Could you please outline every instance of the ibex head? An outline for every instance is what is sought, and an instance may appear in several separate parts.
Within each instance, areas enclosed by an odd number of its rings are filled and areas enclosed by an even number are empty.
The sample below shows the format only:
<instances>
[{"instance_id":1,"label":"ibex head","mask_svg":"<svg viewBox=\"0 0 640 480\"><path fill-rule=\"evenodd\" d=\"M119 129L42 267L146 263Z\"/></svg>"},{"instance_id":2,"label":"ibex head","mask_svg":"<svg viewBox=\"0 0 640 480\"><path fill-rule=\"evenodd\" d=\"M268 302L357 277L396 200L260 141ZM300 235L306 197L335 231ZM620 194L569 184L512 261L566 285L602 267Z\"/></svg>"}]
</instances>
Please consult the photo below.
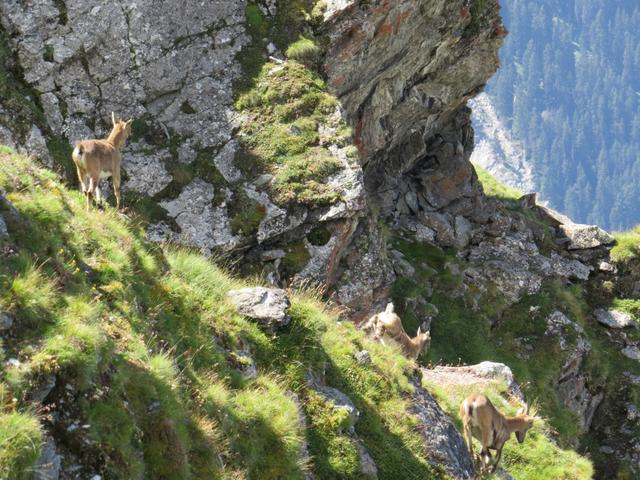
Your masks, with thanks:
<instances>
[{"instance_id":1,"label":"ibex head","mask_svg":"<svg viewBox=\"0 0 640 480\"><path fill-rule=\"evenodd\" d=\"M529 406L525 400L524 406L518 410L516 418L520 419L522 423L519 429L514 432L517 439L519 443L523 443L525 439L526 435L528 431L533 425L535 417L529 415Z\"/></svg>"},{"instance_id":2,"label":"ibex head","mask_svg":"<svg viewBox=\"0 0 640 480\"><path fill-rule=\"evenodd\" d=\"M419 346L419 353L429 348L431 339L430 332L428 331L422 332L421 327L419 327L416 334L416 337L414 337L414 342L416 338Z\"/></svg>"},{"instance_id":3,"label":"ibex head","mask_svg":"<svg viewBox=\"0 0 640 480\"><path fill-rule=\"evenodd\" d=\"M113 127L109 137L113 142L116 148L120 149L127 139L131 132L131 128L133 119L129 119L128 121L118 120L116 121L115 113L112 111L112 121Z\"/></svg>"}]
</instances>

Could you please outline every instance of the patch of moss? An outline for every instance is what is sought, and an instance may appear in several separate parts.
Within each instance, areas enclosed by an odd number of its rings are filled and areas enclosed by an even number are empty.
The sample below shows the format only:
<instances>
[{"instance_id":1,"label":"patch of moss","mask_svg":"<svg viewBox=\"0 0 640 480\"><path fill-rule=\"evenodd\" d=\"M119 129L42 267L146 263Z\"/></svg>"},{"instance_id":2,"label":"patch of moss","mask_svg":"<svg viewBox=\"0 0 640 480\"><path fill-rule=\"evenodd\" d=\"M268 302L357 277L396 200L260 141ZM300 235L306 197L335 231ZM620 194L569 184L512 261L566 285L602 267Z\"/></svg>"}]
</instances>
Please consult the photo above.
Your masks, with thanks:
<instances>
[{"instance_id":1,"label":"patch of moss","mask_svg":"<svg viewBox=\"0 0 640 480\"><path fill-rule=\"evenodd\" d=\"M142 223L146 225L153 223L157 223L162 221L177 228L177 225L173 219L169 217L166 210L159 205L157 200L140 193L131 191L126 193L126 205L134 211Z\"/></svg>"},{"instance_id":2,"label":"patch of moss","mask_svg":"<svg viewBox=\"0 0 640 480\"><path fill-rule=\"evenodd\" d=\"M513 208L517 208L517 201L522 195L522 193L516 189L506 186L483 168L477 165L473 165L478 177L478 179L482 185L485 195L490 198L494 198L503 202L509 207Z\"/></svg>"},{"instance_id":3,"label":"patch of moss","mask_svg":"<svg viewBox=\"0 0 640 480\"><path fill-rule=\"evenodd\" d=\"M196 113L196 110L191 106L189 102L185 100L181 105L179 110L183 113L188 114L192 114Z\"/></svg>"},{"instance_id":4,"label":"patch of moss","mask_svg":"<svg viewBox=\"0 0 640 480\"><path fill-rule=\"evenodd\" d=\"M342 166L325 147L320 145L319 124L335 126L342 136L349 129L339 120L331 117L337 106L337 100L327 93L325 84L312 68L317 62L322 52L322 39L313 35L314 25L322 15L322 10L316 1L302 0L289 0L278 4L277 15L266 19L255 2L250 2L246 8L247 26L253 42L239 53L238 58L243 66L244 78L235 85L235 107L249 117L242 127L240 149L236 157L238 167L245 173L255 176L261 173L269 173L277 177L267 187L276 203L283 206L302 204L313 206L327 205L336 202L341 196L324 181ZM281 63L268 61L263 38L270 39L291 57L300 60ZM336 135L335 142L344 142L344 138Z\"/></svg>"},{"instance_id":5,"label":"patch of moss","mask_svg":"<svg viewBox=\"0 0 640 480\"><path fill-rule=\"evenodd\" d=\"M51 45L45 45L45 51L43 54L43 60L44 60L48 62L53 62L54 56L54 47Z\"/></svg>"},{"instance_id":6,"label":"patch of moss","mask_svg":"<svg viewBox=\"0 0 640 480\"><path fill-rule=\"evenodd\" d=\"M236 193L235 200L230 207L229 211L231 228L234 235L250 236L256 234L260 224L266 215L266 208L258 202L247 197L244 192L240 191Z\"/></svg>"},{"instance_id":7,"label":"patch of moss","mask_svg":"<svg viewBox=\"0 0 640 480\"><path fill-rule=\"evenodd\" d=\"M149 128L146 121L142 118L135 118L131 125L131 129L130 142L137 142L143 139L146 139L145 136L148 135ZM153 144L156 142L148 142Z\"/></svg>"},{"instance_id":8,"label":"patch of moss","mask_svg":"<svg viewBox=\"0 0 640 480\"><path fill-rule=\"evenodd\" d=\"M71 182L77 181L77 177L76 168L72 158L73 147L71 145L65 138L53 134L49 134L46 139L47 147L52 158L55 163L63 167L65 173L65 177Z\"/></svg>"},{"instance_id":9,"label":"patch of moss","mask_svg":"<svg viewBox=\"0 0 640 480\"><path fill-rule=\"evenodd\" d=\"M67 25L68 21L68 16L67 7L65 1L66 0L54 0L54 3L59 12L58 17L58 22L62 25Z\"/></svg>"},{"instance_id":10,"label":"patch of moss","mask_svg":"<svg viewBox=\"0 0 640 480\"><path fill-rule=\"evenodd\" d=\"M303 242L296 242L288 245L285 250L286 254L282 260L283 274L284 278L289 279L301 271L308 262L311 256Z\"/></svg>"},{"instance_id":11,"label":"patch of moss","mask_svg":"<svg viewBox=\"0 0 640 480\"><path fill-rule=\"evenodd\" d=\"M488 27L490 18L489 16L487 0L471 0L469 7L469 12L471 19L469 23L465 29L463 34L465 37L472 36L479 34L483 29Z\"/></svg>"}]
</instances>

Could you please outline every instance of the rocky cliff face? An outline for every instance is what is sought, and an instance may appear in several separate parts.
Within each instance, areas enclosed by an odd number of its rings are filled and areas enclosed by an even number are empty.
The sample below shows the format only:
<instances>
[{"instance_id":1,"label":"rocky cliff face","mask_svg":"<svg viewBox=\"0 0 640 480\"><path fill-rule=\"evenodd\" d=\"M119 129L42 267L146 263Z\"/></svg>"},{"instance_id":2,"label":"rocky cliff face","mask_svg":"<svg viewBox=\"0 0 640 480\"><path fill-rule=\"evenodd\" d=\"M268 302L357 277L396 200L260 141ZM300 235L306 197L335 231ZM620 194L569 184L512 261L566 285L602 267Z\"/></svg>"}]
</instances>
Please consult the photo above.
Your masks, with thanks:
<instances>
[{"instance_id":1,"label":"rocky cliff face","mask_svg":"<svg viewBox=\"0 0 640 480\"><path fill-rule=\"evenodd\" d=\"M0 120L5 144L23 146L51 164L51 157L68 155L68 149L49 153L53 145L106 134L111 112L135 119L133 140L125 150L126 189L134 200L154 205L149 238L177 241L211 252L231 252L280 285L295 277L335 286L336 298L356 311L368 310L387 289L393 279L381 235L370 209L374 206L384 217L426 239L435 237L457 245L466 243L466 223L460 215L482 216L482 197L468 160L473 143L465 101L479 91L498 66L497 51L504 33L496 2L484 3L480 10L462 2L427 1L375 2L362 6L356 2L329 2L314 33L328 39L323 67L330 89L340 100L360 151L361 165L348 161L338 145L327 142L328 151L341 162L338 171L325 180L343 195L326 206L294 207L277 202L268 190L269 176L246 176L235 165L245 117L234 108L234 83L244 73L236 57L243 48L258 47L265 62L267 54L282 55L269 38L255 40L245 25L246 2L218 2L203 9L196 3L186 3L179 13L154 2L89 4L80 1L58 2L51 0L28 7L19 2L4 2L1 13L7 46L15 50L11 72L35 98L43 119L26 114L17 119L9 104ZM278 6L264 3L259 14L278 24ZM108 27L98 36L90 26L101 21ZM237 226L250 220L256 225L250 229ZM248 219L238 213L249 210L254 214Z\"/></svg>"}]
</instances>

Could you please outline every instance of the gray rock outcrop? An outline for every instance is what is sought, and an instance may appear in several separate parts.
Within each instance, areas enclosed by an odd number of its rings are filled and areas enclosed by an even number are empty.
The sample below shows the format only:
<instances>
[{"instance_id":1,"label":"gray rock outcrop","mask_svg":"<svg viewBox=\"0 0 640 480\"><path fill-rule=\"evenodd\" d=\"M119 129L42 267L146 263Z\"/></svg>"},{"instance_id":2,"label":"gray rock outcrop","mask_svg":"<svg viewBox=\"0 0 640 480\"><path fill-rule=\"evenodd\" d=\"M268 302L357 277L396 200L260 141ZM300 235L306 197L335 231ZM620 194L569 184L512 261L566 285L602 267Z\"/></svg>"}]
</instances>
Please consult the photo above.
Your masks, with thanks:
<instances>
[{"instance_id":1,"label":"gray rock outcrop","mask_svg":"<svg viewBox=\"0 0 640 480\"><path fill-rule=\"evenodd\" d=\"M258 287L253 288L246 288L228 291L227 298L236 308L239 313L259 322L262 326L271 331L281 326L288 325L290 318L287 312L289 308L290 304L288 297L285 291L281 289Z\"/></svg>"},{"instance_id":2,"label":"gray rock outcrop","mask_svg":"<svg viewBox=\"0 0 640 480\"><path fill-rule=\"evenodd\" d=\"M570 223L564 223L560 228L570 241L568 248L574 250L595 248L598 247L613 244L614 240L614 237L600 228L594 225L589 225Z\"/></svg>"},{"instance_id":3,"label":"gray rock outcrop","mask_svg":"<svg viewBox=\"0 0 640 480\"><path fill-rule=\"evenodd\" d=\"M637 326L637 322L627 313L612 309L611 310L597 309L594 313L598 322L611 328L618 329L629 327Z\"/></svg>"},{"instance_id":4,"label":"gray rock outcrop","mask_svg":"<svg viewBox=\"0 0 640 480\"><path fill-rule=\"evenodd\" d=\"M421 420L419 428L426 446L430 462L443 468L453 479L471 479L475 478L473 461L465 445L462 437L453 423L430 394L424 389L416 384L412 399L411 411Z\"/></svg>"},{"instance_id":5,"label":"gray rock outcrop","mask_svg":"<svg viewBox=\"0 0 640 480\"><path fill-rule=\"evenodd\" d=\"M625 347L622 351L622 354L626 357L630 359L640 361L640 348L637 346L631 345L633 346L629 346Z\"/></svg>"},{"instance_id":6,"label":"gray rock outcrop","mask_svg":"<svg viewBox=\"0 0 640 480\"><path fill-rule=\"evenodd\" d=\"M42 447L41 454L34 467L33 480L58 480L61 472L62 456L58 454L55 442L51 437L47 437Z\"/></svg>"}]
</instances>

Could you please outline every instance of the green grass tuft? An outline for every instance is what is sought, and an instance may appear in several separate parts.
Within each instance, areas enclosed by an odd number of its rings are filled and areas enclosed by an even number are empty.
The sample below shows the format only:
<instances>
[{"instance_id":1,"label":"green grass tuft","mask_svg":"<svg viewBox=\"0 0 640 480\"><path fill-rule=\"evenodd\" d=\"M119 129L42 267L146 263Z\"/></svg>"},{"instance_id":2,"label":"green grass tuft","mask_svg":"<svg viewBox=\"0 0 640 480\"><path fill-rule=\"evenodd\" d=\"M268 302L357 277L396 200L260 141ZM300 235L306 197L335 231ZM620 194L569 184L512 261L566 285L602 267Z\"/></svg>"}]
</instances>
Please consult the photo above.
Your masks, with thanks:
<instances>
[{"instance_id":1,"label":"green grass tuft","mask_svg":"<svg viewBox=\"0 0 640 480\"><path fill-rule=\"evenodd\" d=\"M29 413L10 412L12 413L0 413L0 478L20 480L32 479L35 463L39 456L43 439L43 434L37 417Z\"/></svg>"},{"instance_id":2,"label":"green grass tuft","mask_svg":"<svg viewBox=\"0 0 640 480\"><path fill-rule=\"evenodd\" d=\"M286 51L286 55L289 59L298 61L312 68L317 64L322 54L322 50L313 40L303 36L300 36L298 40L290 45Z\"/></svg>"}]
</instances>

